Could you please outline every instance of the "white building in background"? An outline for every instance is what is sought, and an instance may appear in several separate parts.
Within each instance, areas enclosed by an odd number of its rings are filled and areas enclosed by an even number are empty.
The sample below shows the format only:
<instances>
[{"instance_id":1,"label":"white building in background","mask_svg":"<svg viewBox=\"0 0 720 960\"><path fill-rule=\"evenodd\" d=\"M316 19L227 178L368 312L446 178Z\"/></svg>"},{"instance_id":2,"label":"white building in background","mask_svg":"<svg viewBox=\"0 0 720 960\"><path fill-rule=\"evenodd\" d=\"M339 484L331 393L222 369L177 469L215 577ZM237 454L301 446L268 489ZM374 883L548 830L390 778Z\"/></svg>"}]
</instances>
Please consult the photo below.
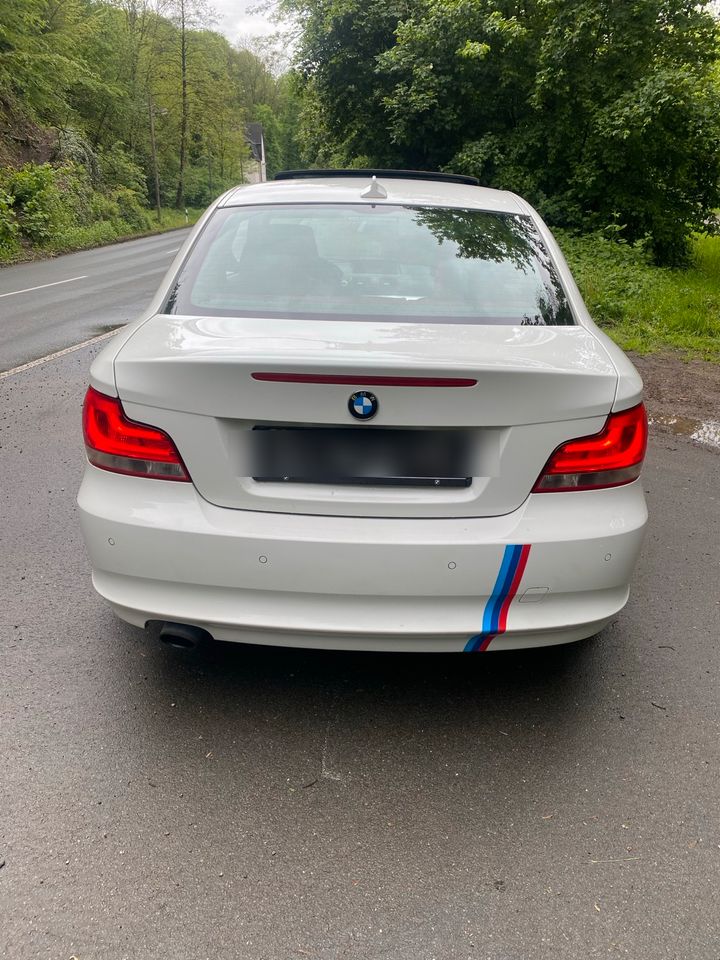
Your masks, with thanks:
<instances>
[{"instance_id":1,"label":"white building in background","mask_svg":"<svg viewBox=\"0 0 720 960\"><path fill-rule=\"evenodd\" d=\"M245 182L250 183L264 182L266 178L265 145L262 123L248 123L245 127L245 138L251 150L251 160L243 162L243 173Z\"/></svg>"}]
</instances>

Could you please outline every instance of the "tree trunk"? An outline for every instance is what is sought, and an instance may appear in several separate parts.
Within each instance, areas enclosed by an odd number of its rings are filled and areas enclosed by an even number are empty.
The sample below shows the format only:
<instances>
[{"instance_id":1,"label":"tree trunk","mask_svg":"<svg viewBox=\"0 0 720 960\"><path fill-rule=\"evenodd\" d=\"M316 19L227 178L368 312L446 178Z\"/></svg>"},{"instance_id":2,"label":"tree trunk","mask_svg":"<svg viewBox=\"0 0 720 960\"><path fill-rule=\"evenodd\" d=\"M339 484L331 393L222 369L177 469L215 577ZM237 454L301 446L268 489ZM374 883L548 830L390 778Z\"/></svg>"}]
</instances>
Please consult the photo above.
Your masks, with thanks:
<instances>
[{"instance_id":1,"label":"tree trunk","mask_svg":"<svg viewBox=\"0 0 720 960\"><path fill-rule=\"evenodd\" d=\"M179 168L178 181L176 195L176 208L183 209L185 200L185 186L184 182L186 159L188 112L187 85L187 41L185 0L180 0L181 55L181 116L180 139Z\"/></svg>"},{"instance_id":2,"label":"tree trunk","mask_svg":"<svg viewBox=\"0 0 720 960\"><path fill-rule=\"evenodd\" d=\"M158 223L161 223L161 204L159 174L158 169L156 144L154 118L154 107L151 95L149 93L148 98L149 121L150 125L151 151L155 193L155 201Z\"/></svg>"}]
</instances>

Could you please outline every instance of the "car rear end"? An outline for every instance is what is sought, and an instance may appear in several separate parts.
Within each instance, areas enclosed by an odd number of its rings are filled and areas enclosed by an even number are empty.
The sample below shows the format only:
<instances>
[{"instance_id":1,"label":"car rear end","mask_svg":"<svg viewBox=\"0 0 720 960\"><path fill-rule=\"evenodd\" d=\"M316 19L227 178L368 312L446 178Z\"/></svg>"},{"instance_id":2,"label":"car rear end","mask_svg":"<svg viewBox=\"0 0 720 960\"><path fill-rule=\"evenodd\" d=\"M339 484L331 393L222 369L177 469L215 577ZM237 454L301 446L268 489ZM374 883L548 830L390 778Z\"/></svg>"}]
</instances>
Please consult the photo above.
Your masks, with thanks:
<instances>
[{"instance_id":1,"label":"car rear end","mask_svg":"<svg viewBox=\"0 0 720 960\"><path fill-rule=\"evenodd\" d=\"M191 624L222 640L376 650L487 650L567 642L598 632L624 605L647 518L639 476L647 434L639 379L623 356L593 328L552 239L532 211L513 196L463 185L387 180L384 197L362 198L366 183L350 179L266 185L233 193L197 233L179 271L175 271L148 315L95 362L83 420L89 461L79 496L81 522L90 553L95 587L121 617L141 627L153 621Z\"/></svg>"}]
</instances>

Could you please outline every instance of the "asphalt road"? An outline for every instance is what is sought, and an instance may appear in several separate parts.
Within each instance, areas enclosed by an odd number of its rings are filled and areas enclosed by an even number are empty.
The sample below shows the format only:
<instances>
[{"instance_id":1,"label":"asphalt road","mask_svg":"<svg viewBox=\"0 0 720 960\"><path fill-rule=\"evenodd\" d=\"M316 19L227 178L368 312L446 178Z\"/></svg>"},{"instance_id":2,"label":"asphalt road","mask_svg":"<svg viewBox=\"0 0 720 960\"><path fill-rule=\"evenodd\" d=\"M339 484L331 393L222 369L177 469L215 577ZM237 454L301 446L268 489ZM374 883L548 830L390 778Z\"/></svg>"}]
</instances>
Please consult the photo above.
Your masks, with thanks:
<instances>
[{"instance_id":1,"label":"asphalt road","mask_svg":"<svg viewBox=\"0 0 720 960\"><path fill-rule=\"evenodd\" d=\"M629 607L593 642L542 651L470 656L387 656L221 647L198 659L174 655L142 632L116 621L92 590L73 502L84 462L78 419L94 345L0 380L0 764L0 956L14 960L307 960L586 960L622 956L638 960L717 960L720 956L720 711L718 697L720 614L720 457L681 438L654 436L645 475L652 520Z\"/></svg>"},{"instance_id":2,"label":"asphalt road","mask_svg":"<svg viewBox=\"0 0 720 960\"><path fill-rule=\"evenodd\" d=\"M7 370L108 331L135 318L149 301L189 230L183 229L110 246L76 253L48 260L20 264L0 269L0 371Z\"/></svg>"}]
</instances>

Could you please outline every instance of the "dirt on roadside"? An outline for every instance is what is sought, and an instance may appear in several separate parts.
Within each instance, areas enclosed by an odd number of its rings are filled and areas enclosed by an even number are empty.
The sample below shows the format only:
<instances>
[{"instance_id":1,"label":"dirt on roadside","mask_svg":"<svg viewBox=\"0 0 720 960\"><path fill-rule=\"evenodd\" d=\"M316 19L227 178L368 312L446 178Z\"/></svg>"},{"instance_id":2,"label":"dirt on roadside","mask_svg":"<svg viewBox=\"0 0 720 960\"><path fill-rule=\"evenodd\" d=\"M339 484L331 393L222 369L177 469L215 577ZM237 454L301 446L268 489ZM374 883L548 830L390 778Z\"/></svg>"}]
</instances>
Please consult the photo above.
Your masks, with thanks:
<instances>
[{"instance_id":1,"label":"dirt on roadside","mask_svg":"<svg viewBox=\"0 0 720 960\"><path fill-rule=\"evenodd\" d=\"M673 353L663 353L644 355L628 353L643 379L645 401L650 415L674 416L701 421L711 419L720 420L720 364L696 359L685 360Z\"/></svg>"}]
</instances>

